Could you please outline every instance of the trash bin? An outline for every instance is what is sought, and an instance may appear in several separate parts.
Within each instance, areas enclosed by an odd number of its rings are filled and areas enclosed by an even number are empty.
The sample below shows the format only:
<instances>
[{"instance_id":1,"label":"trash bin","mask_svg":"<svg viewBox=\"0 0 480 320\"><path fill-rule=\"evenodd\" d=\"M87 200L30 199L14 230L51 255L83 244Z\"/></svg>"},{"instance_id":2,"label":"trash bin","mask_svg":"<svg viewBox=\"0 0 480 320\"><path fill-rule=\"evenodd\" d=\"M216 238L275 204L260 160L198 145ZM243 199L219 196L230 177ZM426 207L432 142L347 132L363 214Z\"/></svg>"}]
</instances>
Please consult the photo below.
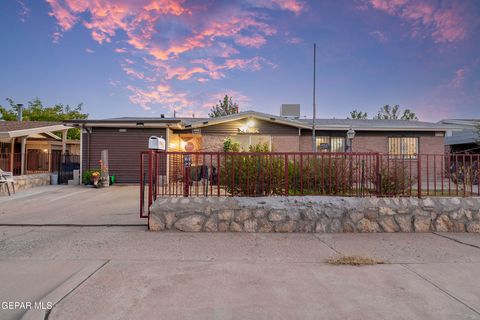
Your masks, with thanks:
<instances>
[{"instance_id":1,"label":"trash bin","mask_svg":"<svg viewBox=\"0 0 480 320\"><path fill-rule=\"evenodd\" d=\"M51 185L58 185L58 174L54 173L53 172L50 176L51 178L50 183L51 181Z\"/></svg>"}]
</instances>

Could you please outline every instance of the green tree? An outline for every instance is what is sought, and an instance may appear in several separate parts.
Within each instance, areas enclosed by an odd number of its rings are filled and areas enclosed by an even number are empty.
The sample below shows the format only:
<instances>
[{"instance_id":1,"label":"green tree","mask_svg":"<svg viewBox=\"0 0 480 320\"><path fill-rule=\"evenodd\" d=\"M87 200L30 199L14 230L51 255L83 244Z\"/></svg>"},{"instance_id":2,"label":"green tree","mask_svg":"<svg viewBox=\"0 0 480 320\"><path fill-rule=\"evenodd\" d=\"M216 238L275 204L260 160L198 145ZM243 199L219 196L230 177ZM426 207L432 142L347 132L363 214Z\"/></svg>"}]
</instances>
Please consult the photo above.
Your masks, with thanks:
<instances>
[{"instance_id":1,"label":"green tree","mask_svg":"<svg viewBox=\"0 0 480 320\"><path fill-rule=\"evenodd\" d=\"M418 120L416 114L409 109L405 109L401 114L399 105L394 105L393 107L389 105L384 105L379 111L377 115L373 118L376 119L390 119L397 120L395 119L408 120Z\"/></svg>"},{"instance_id":2,"label":"green tree","mask_svg":"<svg viewBox=\"0 0 480 320\"><path fill-rule=\"evenodd\" d=\"M360 111L354 110L350 112L350 117L347 117L347 119L368 119L368 114L369 113Z\"/></svg>"},{"instance_id":3,"label":"green tree","mask_svg":"<svg viewBox=\"0 0 480 320\"><path fill-rule=\"evenodd\" d=\"M238 113L239 107L237 103L233 102L232 98L227 95L223 98L223 102L221 99L214 107L213 105L210 111L211 111L208 116L212 118L214 117L218 117Z\"/></svg>"},{"instance_id":4,"label":"green tree","mask_svg":"<svg viewBox=\"0 0 480 320\"><path fill-rule=\"evenodd\" d=\"M45 107L39 98L36 98L31 101L29 101L27 107L24 107L23 112L23 120L30 121L52 121L61 122L67 120L72 120L87 119L89 114L82 113L82 104L78 104L75 108L68 105L64 105L60 103L50 107ZM13 121L17 120L18 107L14 100L8 97L7 100L10 108L8 109L0 105L0 113L3 120L9 121ZM80 130L77 128L68 129L67 139L80 139Z\"/></svg>"}]
</instances>

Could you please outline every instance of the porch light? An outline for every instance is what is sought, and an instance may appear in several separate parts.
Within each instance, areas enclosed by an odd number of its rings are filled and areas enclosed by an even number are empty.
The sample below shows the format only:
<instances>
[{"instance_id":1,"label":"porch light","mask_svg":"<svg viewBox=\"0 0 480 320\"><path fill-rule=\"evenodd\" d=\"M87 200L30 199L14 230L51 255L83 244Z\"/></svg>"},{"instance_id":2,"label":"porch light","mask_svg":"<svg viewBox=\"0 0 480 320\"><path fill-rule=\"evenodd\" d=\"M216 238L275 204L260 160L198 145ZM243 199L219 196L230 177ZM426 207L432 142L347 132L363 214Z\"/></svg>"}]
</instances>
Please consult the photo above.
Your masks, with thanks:
<instances>
[{"instance_id":1,"label":"porch light","mask_svg":"<svg viewBox=\"0 0 480 320\"><path fill-rule=\"evenodd\" d=\"M351 152L353 151L353 140L355 136L356 132L350 126L350 128L347 132L348 147L348 151Z\"/></svg>"},{"instance_id":2,"label":"porch light","mask_svg":"<svg viewBox=\"0 0 480 320\"><path fill-rule=\"evenodd\" d=\"M253 120L249 120L247 123L247 127L251 128L254 127L255 124Z\"/></svg>"},{"instance_id":3,"label":"porch light","mask_svg":"<svg viewBox=\"0 0 480 320\"><path fill-rule=\"evenodd\" d=\"M347 139L351 141L352 140L354 139L356 133L350 126L350 128L347 132Z\"/></svg>"}]
</instances>

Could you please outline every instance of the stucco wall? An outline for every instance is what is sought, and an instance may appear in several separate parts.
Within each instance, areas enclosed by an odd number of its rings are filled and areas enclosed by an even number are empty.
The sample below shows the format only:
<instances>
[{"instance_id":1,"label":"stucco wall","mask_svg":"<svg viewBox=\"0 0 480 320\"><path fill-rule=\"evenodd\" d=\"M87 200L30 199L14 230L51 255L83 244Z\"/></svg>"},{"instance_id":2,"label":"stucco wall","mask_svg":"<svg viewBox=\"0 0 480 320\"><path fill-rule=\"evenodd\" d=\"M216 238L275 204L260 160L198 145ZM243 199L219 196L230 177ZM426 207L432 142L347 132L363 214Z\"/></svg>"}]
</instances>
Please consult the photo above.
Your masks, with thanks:
<instances>
[{"instance_id":1,"label":"stucco wall","mask_svg":"<svg viewBox=\"0 0 480 320\"><path fill-rule=\"evenodd\" d=\"M428 198L424 199L412 198L373 198L333 197L303 196L305 197L263 197L259 198L223 197L160 198L151 206L149 224L150 231L175 230L191 232L224 232L228 231L241 232L429 232L433 231L444 232L480 232L480 198Z\"/></svg>"}]
</instances>

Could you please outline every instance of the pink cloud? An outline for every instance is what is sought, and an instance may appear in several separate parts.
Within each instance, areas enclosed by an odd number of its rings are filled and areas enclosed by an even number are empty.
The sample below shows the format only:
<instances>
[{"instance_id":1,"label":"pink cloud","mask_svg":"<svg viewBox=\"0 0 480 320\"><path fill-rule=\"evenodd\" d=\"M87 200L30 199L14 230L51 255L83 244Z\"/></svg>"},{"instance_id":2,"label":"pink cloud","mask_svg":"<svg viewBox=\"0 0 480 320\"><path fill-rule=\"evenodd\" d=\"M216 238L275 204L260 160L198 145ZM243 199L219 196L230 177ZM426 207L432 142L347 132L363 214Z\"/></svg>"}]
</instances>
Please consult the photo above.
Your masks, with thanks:
<instances>
[{"instance_id":1,"label":"pink cloud","mask_svg":"<svg viewBox=\"0 0 480 320\"><path fill-rule=\"evenodd\" d=\"M141 89L128 84L127 89L132 92L129 98L132 103L140 105L144 110L149 110L151 109L150 105L155 104L159 104L167 108L172 111L175 110L180 110L192 106L192 102L187 98L187 94L182 92L177 92L172 89L170 85L166 84L159 84L159 85L145 89Z\"/></svg>"},{"instance_id":2,"label":"pink cloud","mask_svg":"<svg viewBox=\"0 0 480 320\"><path fill-rule=\"evenodd\" d=\"M87 48L86 47L85 52L92 54L95 52L93 49Z\"/></svg>"},{"instance_id":3,"label":"pink cloud","mask_svg":"<svg viewBox=\"0 0 480 320\"><path fill-rule=\"evenodd\" d=\"M67 9L61 4L59 0L46 0L50 5L52 10L49 14L50 16L54 16L57 21L57 24L60 26L61 30L66 31L70 30L76 22L77 18Z\"/></svg>"},{"instance_id":4,"label":"pink cloud","mask_svg":"<svg viewBox=\"0 0 480 320\"><path fill-rule=\"evenodd\" d=\"M169 108L174 101L177 108L183 108L191 95L179 89L179 82L190 80L200 84L212 80L224 78L230 70L258 71L265 65L276 66L262 57L242 58L235 57L241 48L255 49L264 46L277 31L273 25L274 21L261 8L287 11L298 15L306 10L305 2L296 0L260 0L240 2L230 1L225 2L207 1L203 2L182 0L47 0L51 8L50 15L55 18L58 28L53 37L55 42L60 41L63 34L77 26L85 28L90 32L92 39L101 44L116 42L120 39L115 52L124 54L119 66L136 85L128 87L131 102L145 107L156 104ZM161 85L151 85L160 80ZM179 97L175 102L175 94ZM166 85L170 90L164 90Z\"/></svg>"},{"instance_id":5,"label":"pink cloud","mask_svg":"<svg viewBox=\"0 0 480 320\"><path fill-rule=\"evenodd\" d=\"M266 42L267 41L265 37L257 34L250 36L245 36L239 35L234 38L236 43L245 47L251 47L258 48L263 46Z\"/></svg>"},{"instance_id":6,"label":"pink cloud","mask_svg":"<svg viewBox=\"0 0 480 320\"><path fill-rule=\"evenodd\" d=\"M480 95L478 95L479 87L472 82L471 74L479 66L474 62L455 71L450 81L443 82L433 87L429 90L423 91L421 96L417 97L410 104L419 116L421 120L434 121L451 117L467 106L476 106L480 104Z\"/></svg>"},{"instance_id":7,"label":"pink cloud","mask_svg":"<svg viewBox=\"0 0 480 320\"><path fill-rule=\"evenodd\" d=\"M241 92L234 90L229 89L225 89L220 91L208 94L202 98L203 101L202 108L209 110L220 100L223 100L224 96L227 95L232 98L232 100L238 104L240 108L240 111L246 111L250 106L250 98Z\"/></svg>"},{"instance_id":8,"label":"pink cloud","mask_svg":"<svg viewBox=\"0 0 480 320\"><path fill-rule=\"evenodd\" d=\"M464 20L458 6L449 6L448 2L441 3L427 0L368 0L369 4L375 9L383 11L392 16L395 16L409 23L412 29L411 36L418 36L424 33L429 34L436 43L445 43L459 41L465 38L467 31Z\"/></svg>"}]
</instances>

